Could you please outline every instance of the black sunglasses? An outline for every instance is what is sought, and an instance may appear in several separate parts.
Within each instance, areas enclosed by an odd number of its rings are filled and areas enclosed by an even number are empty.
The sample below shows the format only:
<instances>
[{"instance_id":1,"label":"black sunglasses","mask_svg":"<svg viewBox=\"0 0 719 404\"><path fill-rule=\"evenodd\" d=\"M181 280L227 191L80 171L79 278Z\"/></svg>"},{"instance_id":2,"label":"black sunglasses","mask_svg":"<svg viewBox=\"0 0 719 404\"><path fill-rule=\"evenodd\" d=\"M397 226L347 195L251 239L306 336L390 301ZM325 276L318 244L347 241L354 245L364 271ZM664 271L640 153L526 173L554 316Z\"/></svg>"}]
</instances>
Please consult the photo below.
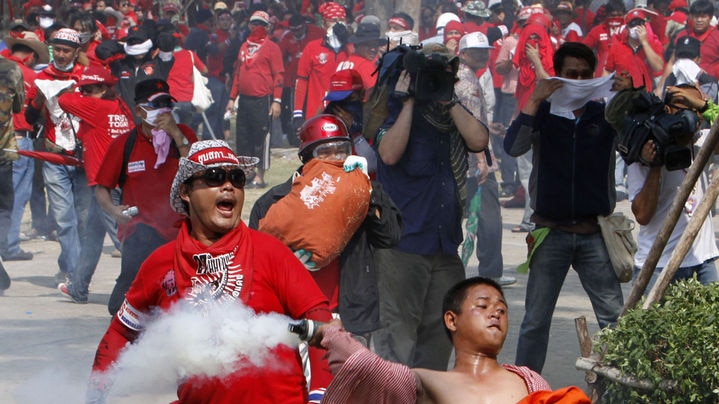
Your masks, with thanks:
<instances>
[{"instance_id":1,"label":"black sunglasses","mask_svg":"<svg viewBox=\"0 0 719 404\"><path fill-rule=\"evenodd\" d=\"M173 109L175 105L170 99L163 99L161 100L156 100L138 104L139 106L147 108L148 107L152 109L168 108Z\"/></svg>"},{"instance_id":2,"label":"black sunglasses","mask_svg":"<svg viewBox=\"0 0 719 404\"><path fill-rule=\"evenodd\" d=\"M241 169L237 169L225 170L218 167L207 169L202 175L194 176L188 179L187 183L197 179L202 179L208 187L218 187L224 184L229 180L232 185L236 188L241 189L245 187L246 177L244 171Z\"/></svg>"}]
</instances>

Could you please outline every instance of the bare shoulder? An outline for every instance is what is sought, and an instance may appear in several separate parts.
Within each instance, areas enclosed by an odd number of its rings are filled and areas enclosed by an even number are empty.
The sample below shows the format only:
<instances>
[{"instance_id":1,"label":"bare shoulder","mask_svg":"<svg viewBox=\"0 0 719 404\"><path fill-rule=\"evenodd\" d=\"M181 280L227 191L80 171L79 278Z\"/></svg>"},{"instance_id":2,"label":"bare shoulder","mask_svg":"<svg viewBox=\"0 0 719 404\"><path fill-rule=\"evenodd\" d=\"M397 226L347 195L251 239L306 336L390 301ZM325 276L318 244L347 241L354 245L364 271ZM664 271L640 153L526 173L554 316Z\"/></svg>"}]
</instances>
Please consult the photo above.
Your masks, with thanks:
<instances>
[{"instance_id":1,"label":"bare shoulder","mask_svg":"<svg viewBox=\"0 0 719 404\"><path fill-rule=\"evenodd\" d=\"M528 394L528 390L524 380L521 376L500 366L494 371L479 375L453 371L446 372L423 369L413 369L417 382L417 393L418 403L455 403L462 402L485 403L499 403L516 402Z\"/></svg>"}]
</instances>

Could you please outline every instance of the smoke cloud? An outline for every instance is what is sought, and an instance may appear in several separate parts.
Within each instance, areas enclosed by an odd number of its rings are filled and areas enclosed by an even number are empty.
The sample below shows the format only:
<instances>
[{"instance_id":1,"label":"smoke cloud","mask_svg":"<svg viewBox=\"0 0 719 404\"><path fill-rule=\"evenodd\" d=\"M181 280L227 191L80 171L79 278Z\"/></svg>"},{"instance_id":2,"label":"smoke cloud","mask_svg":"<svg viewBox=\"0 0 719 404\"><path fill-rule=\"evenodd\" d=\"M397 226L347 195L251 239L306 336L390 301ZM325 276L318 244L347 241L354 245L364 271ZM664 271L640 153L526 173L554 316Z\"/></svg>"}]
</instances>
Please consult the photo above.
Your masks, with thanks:
<instances>
[{"instance_id":1,"label":"smoke cloud","mask_svg":"<svg viewBox=\"0 0 719 404\"><path fill-rule=\"evenodd\" d=\"M200 308L184 302L177 304L168 312L162 314L145 329L137 341L123 350L109 376L114 380L111 395L120 394L174 391L179 380L194 376L222 377L249 367L283 367L282 363L273 363L269 350L281 344L296 348L300 341L297 336L288 332L287 325L293 319L276 313L258 314L240 303L234 302L207 303Z\"/></svg>"}]
</instances>

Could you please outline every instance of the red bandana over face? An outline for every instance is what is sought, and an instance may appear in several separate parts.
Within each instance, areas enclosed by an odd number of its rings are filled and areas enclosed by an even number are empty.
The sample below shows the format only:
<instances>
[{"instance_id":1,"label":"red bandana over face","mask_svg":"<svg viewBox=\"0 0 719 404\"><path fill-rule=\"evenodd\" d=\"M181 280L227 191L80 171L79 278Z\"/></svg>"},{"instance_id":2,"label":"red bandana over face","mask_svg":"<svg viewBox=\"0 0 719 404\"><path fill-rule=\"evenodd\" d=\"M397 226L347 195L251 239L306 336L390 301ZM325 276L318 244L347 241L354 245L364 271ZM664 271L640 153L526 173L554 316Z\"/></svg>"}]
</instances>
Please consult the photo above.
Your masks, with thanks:
<instances>
[{"instance_id":1,"label":"red bandana over face","mask_svg":"<svg viewBox=\"0 0 719 404\"><path fill-rule=\"evenodd\" d=\"M241 299L245 304L249 294L253 263L251 258L253 254L246 225L242 222L235 228L209 247L205 246L190 236L189 221L184 221L177 238L174 270L177 289L181 296L190 302L198 304L211 300L234 300Z\"/></svg>"}]
</instances>

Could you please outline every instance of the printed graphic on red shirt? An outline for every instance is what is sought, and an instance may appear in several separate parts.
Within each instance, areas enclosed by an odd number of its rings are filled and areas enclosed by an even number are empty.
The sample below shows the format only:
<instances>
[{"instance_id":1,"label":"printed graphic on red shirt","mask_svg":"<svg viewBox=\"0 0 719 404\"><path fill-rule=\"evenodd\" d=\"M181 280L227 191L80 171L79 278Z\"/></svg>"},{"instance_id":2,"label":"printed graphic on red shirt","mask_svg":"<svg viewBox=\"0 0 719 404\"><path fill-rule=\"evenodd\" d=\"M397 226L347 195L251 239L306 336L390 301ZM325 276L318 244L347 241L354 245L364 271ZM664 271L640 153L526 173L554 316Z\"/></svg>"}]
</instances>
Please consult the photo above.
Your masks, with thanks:
<instances>
[{"instance_id":1,"label":"printed graphic on red shirt","mask_svg":"<svg viewBox=\"0 0 719 404\"><path fill-rule=\"evenodd\" d=\"M194 254L192 259L197 263L196 276L191 277L192 289L186 298L194 304L200 304L221 299L226 301L238 299L244 283L244 277L243 270L240 264L234 264L235 252L233 251L215 257L209 253Z\"/></svg>"}]
</instances>

